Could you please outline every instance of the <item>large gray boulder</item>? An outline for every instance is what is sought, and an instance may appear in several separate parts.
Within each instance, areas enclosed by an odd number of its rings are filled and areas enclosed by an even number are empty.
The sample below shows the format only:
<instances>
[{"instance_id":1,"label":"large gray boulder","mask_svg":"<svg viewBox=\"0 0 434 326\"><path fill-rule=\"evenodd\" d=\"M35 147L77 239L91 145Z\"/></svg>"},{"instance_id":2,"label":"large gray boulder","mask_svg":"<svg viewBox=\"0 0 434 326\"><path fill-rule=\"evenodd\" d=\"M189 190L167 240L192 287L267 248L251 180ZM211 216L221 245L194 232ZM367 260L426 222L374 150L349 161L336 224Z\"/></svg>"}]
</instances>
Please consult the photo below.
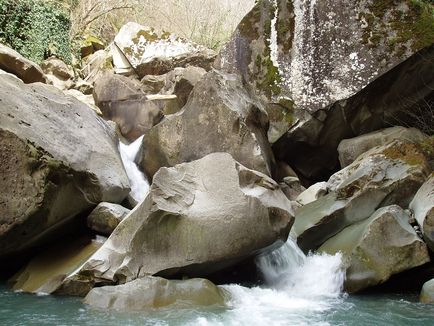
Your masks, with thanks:
<instances>
[{"instance_id":1,"label":"large gray boulder","mask_svg":"<svg viewBox=\"0 0 434 326\"><path fill-rule=\"evenodd\" d=\"M214 71L210 71L195 86L186 105L181 112L167 117L161 122L146 132L143 142L144 148L142 166L147 175L152 176L163 166L173 166L180 163L192 161L214 152L226 152L230 154L239 162L249 168L271 175L274 161L270 146L267 140L266 133L268 119L260 103L247 92L238 76Z\"/></svg>"},{"instance_id":2,"label":"large gray boulder","mask_svg":"<svg viewBox=\"0 0 434 326\"><path fill-rule=\"evenodd\" d=\"M114 309L118 311L140 311L171 306L175 306L182 308L216 305L217 306L224 306L226 294L224 290L219 288L209 281L205 279L173 280L168 280L158 277L152 277L148 276L127 283L122 285L98 287L91 290L84 299L84 303L96 308L103 309Z\"/></svg>"},{"instance_id":3,"label":"large gray boulder","mask_svg":"<svg viewBox=\"0 0 434 326\"><path fill-rule=\"evenodd\" d=\"M148 100L142 89L143 85L137 80L114 74L111 72L104 72L95 82L93 94L95 100L95 104L100 108L104 118L108 120L112 120L118 124L121 134L128 140L133 141L145 133L144 132L156 124L162 119L163 115L158 105L152 101Z\"/></svg>"},{"instance_id":4,"label":"large gray boulder","mask_svg":"<svg viewBox=\"0 0 434 326\"><path fill-rule=\"evenodd\" d=\"M415 231L409 223L410 216L400 207L395 205L378 209L372 216L365 220L354 224L344 229L336 235L325 242L317 251L332 254L339 252L343 253L346 269L345 290L352 293L385 282L393 275L424 264L430 261L426 245L417 235Z\"/></svg>"},{"instance_id":5,"label":"large gray boulder","mask_svg":"<svg viewBox=\"0 0 434 326\"><path fill-rule=\"evenodd\" d=\"M72 97L65 95L54 87L39 83L28 85L9 75L0 75L0 176L0 252L0 256L28 248L63 225L67 221L95 206L101 201L120 202L126 197L129 191L129 183L117 147L117 140L113 129L84 104Z\"/></svg>"},{"instance_id":6,"label":"large gray boulder","mask_svg":"<svg viewBox=\"0 0 434 326\"><path fill-rule=\"evenodd\" d=\"M148 275L156 274L166 276L177 274L201 277L232 265L244 259L285 241L293 221L291 203L272 179L261 173L245 168L226 153L214 153L196 161L178 165L172 168L161 168L154 176L149 195L121 222L100 250L96 252L73 278L65 281L85 289L99 283L123 283Z\"/></svg>"},{"instance_id":7,"label":"large gray boulder","mask_svg":"<svg viewBox=\"0 0 434 326\"><path fill-rule=\"evenodd\" d=\"M400 141L395 141L384 146L375 148L363 154L355 161L344 169L334 174L329 180L327 186L329 193L297 210L294 226L292 232L298 237L297 241L300 247L305 251L317 248L326 240L348 226L361 221L372 215L378 208L394 204L407 208L414 195L427 178L430 170L424 156L417 146L411 143Z\"/></svg>"},{"instance_id":8,"label":"large gray boulder","mask_svg":"<svg viewBox=\"0 0 434 326\"><path fill-rule=\"evenodd\" d=\"M347 166L353 162L359 155L377 146L380 146L390 142L395 139L404 140L415 143L419 143L427 139L427 136L419 130L414 128L407 128L399 126L384 129L359 136L354 138L342 140L338 146L339 158L340 164L342 168Z\"/></svg>"},{"instance_id":9,"label":"large gray boulder","mask_svg":"<svg viewBox=\"0 0 434 326\"><path fill-rule=\"evenodd\" d=\"M415 196L411 202L409 207L413 212L415 218L420 227L423 234L424 239L431 250L434 251L434 173L432 173L430 177L422 186L417 192Z\"/></svg>"},{"instance_id":10,"label":"large gray boulder","mask_svg":"<svg viewBox=\"0 0 434 326\"><path fill-rule=\"evenodd\" d=\"M403 0L391 1L308 0L304 1L286 0L260 0L240 23L231 40L222 50L216 62L216 66L226 71L240 73L245 81L256 89L269 104L269 113L276 109L283 114L274 113L270 126L270 141L275 142L274 151L277 159L288 162L299 175L311 182L321 181L339 168L338 163L337 146L342 139L350 138L401 122L420 128L416 119L400 114L422 110L427 117L430 113L425 103L431 103L434 97L434 60L428 59L434 56L434 33L430 27L434 21L432 14L434 6L430 0L412 1Z\"/></svg>"},{"instance_id":11,"label":"large gray boulder","mask_svg":"<svg viewBox=\"0 0 434 326\"><path fill-rule=\"evenodd\" d=\"M20 54L14 50L0 43L0 69L15 75L26 83L30 83L39 82L45 83L47 81L43 71L37 64L27 59Z\"/></svg>"},{"instance_id":12,"label":"large gray boulder","mask_svg":"<svg viewBox=\"0 0 434 326\"><path fill-rule=\"evenodd\" d=\"M113 42L112 50L114 67L118 73L127 74L134 74L141 78L147 75L159 75L167 73L177 67L184 67L188 65L201 67L209 71L216 56L214 51L180 38L173 34L165 32L158 32L153 29L133 22L130 22L121 27Z\"/></svg>"}]
</instances>

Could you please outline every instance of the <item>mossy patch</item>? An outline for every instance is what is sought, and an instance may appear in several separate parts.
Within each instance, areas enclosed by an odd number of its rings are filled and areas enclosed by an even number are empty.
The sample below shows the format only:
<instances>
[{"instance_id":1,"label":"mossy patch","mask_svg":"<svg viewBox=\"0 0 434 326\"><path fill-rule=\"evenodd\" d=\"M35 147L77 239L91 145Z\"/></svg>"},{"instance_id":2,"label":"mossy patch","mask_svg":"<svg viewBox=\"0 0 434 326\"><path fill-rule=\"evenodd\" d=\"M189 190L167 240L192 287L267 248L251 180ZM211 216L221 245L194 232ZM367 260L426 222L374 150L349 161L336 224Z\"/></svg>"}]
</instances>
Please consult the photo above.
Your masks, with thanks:
<instances>
[{"instance_id":1,"label":"mossy patch","mask_svg":"<svg viewBox=\"0 0 434 326\"><path fill-rule=\"evenodd\" d=\"M420 148L417 144L400 142L396 142L393 146L390 146L381 153L388 158L394 160L399 160L403 161L409 165L413 166L420 165L427 165L427 161L425 156L422 152Z\"/></svg>"},{"instance_id":2,"label":"mossy patch","mask_svg":"<svg viewBox=\"0 0 434 326\"><path fill-rule=\"evenodd\" d=\"M425 0L407 0L398 2L395 0L383 0L379 1L372 1L368 7L368 11L360 14L359 19L364 20L367 26L365 27L362 38L362 42L374 48L383 45L387 46L389 50L398 56L402 56L406 53L408 45L415 52L434 43L434 2Z\"/></svg>"}]
</instances>

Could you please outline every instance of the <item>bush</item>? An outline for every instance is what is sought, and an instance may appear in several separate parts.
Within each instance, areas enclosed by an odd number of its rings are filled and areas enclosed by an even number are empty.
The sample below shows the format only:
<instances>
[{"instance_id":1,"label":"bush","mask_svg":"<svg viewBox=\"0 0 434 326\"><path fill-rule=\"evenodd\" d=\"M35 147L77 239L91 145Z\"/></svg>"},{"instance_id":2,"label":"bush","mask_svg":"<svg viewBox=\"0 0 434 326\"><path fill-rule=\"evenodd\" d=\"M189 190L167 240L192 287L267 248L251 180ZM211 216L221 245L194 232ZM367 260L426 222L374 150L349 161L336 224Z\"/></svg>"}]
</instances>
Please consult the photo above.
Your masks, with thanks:
<instances>
[{"instance_id":1,"label":"bush","mask_svg":"<svg viewBox=\"0 0 434 326\"><path fill-rule=\"evenodd\" d=\"M70 22L69 17L69 13L61 5L51 2L36 0L0 0L0 41L16 50L24 56L38 63L51 55L56 55L61 58L67 63L71 63L71 45L69 39Z\"/></svg>"}]
</instances>

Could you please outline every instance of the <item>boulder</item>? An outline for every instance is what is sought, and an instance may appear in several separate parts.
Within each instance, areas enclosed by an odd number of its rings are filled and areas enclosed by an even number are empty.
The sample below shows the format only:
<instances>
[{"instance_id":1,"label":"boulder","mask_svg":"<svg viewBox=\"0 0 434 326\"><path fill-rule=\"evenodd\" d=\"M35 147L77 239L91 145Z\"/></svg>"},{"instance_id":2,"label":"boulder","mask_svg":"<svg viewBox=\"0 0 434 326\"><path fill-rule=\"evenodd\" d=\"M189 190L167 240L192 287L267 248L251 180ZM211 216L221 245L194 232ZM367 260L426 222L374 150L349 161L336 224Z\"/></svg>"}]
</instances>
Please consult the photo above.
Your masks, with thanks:
<instances>
[{"instance_id":1,"label":"boulder","mask_svg":"<svg viewBox=\"0 0 434 326\"><path fill-rule=\"evenodd\" d=\"M121 202L129 193L129 183L117 147L117 138L113 130L108 125L83 103L65 94L53 87L39 83L28 85L9 75L0 75L0 172L0 251L0 256L22 250L32 246L63 225L67 221L97 205L100 201Z\"/></svg>"},{"instance_id":2,"label":"boulder","mask_svg":"<svg viewBox=\"0 0 434 326\"><path fill-rule=\"evenodd\" d=\"M422 141L428 137L426 135L417 129L413 128L407 128L399 126L389 128L380 130L349 139L345 139L341 141L338 147L339 161L342 168L347 166L353 162L359 155L377 146L384 145L389 142L396 139L402 140L406 140L410 142L417 143Z\"/></svg>"},{"instance_id":3,"label":"boulder","mask_svg":"<svg viewBox=\"0 0 434 326\"><path fill-rule=\"evenodd\" d=\"M143 26L132 22L130 22L122 26L115 38L112 48L113 58L114 65L118 73L127 74L136 74L140 79L147 75L159 75L167 73L177 67L184 67L188 65L201 67L209 71L216 56L214 51L180 38L173 34L165 32L158 32L151 28Z\"/></svg>"},{"instance_id":4,"label":"boulder","mask_svg":"<svg viewBox=\"0 0 434 326\"><path fill-rule=\"evenodd\" d=\"M397 116L401 112L417 111L424 106L425 115L432 115L423 103L430 103L434 97L434 61L425 58L432 58L434 50L433 14L434 4L430 0L410 1L404 0L390 1L308 0L304 1L286 0L259 0L239 24L230 41L219 53L215 66L230 73L239 73L268 103L280 106L282 114L273 114L270 125L270 142L275 142L274 151L277 159L288 162L296 171L300 178L304 177L312 183L323 180L339 169L337 147L341 140L358 136L387 126L405 123L420 129L416 118Z\"/></svg>"},{"instance_id":5,"label":"boulder","mask_svg":"<svg viewBox=\"0 0 434 326\"><path fill-rule=\"evenodd\" d=\"M26 83L30 83L39 82L46 83L46 78L41 68L35 63L27 59L12 49L0 43L0 69L15 75L19 78Z\"/></svg>"},{"instance_id":6,"label":"boulder","mask_svg":"<svg viewBox=\"0 0 434 326\"><path fill-rule=\"evenodd\" d=\"M157 123L162 119L163 115L158 105L152 101L148 99L142 90L143 85L137 80L131 79L124 76L116 75L111 72L106 72L95 82L94 89L94 94L95 104L100 108L104 118L108 120L112 120L118 124L121 134L130 141L133 141L142 135L147 130Z\"/></svg>"},{"instance_id":7,"label":"boulder","mask_svg":"<svg viewBox=\"0 0 434 326\"><path fill-rule=\"evenodd\" d=\"M181 112L167 117L161 122L146 132L143 142L144 146L142 166L148 176L153 176L162 166L173 166L180 163L192 161L214 152L226 152L232 155L239 162L249 168L271 175L274 159L266 137L267 123L267 116L261 105L255 97L251 97L236 75L224 74L217 71L210 71L195 86L186 105Z\"/></svg>"},{"instance_id":8,"label":"boulder","mask_svg":"<svg viewBox=\"0 0 434 326\"><path fill-rule=\"evenodd\" d=\"M82 237L71 241L56 243L56 245L46 249L41 253L36 256L21 270L14 275L9 281L14 291L43 294L50 294L56 291L62 283L62 281L80 267L97 250L101 247L102 243L98 241L89 239L85 237Z\"/></svg>"},{"instance_id":9,"label":"boulder","mask_svg":"<svg viewBox=\"0 0 434 326\"><path fill-rule=\"evenodd\" d=\"M354 162L342 170L334 174L329 180L327 186L329 193L315 201L311 202L297 210L294 225L292 232L298 236L297 241L302 250L307 251L315 249L329 238L350 225L364 220L373 214L378 208L394 204L403 207L407 207L411 199L426 179L429 173L429 168L424 156L417 146L408 142L395 141L384 146L375 148L363 154Z\"/></svg>"},{"instance_id":10,"label":"boulder","mask_svg":"<svg viewBox=\"0 0 434 326\"><path fill-rule=\"evenodd\" d=\"M181 164L171 168L161 168L154 176L149 195L121 222L100 250L95 253L81 269L75 277L66 281L80 287L87 288L95 284L124 283L144 276L157 274L161 276L182 275L201 277L230 266L261 252L272 249L286 240L293 220L291 204L273 180L265 175L246 168L237 162L228 153L215 153L193 162Z\"/></svg>"},{"instance_id":11,"label":"boulder","mask_svg":"<svg viewBox=\"0 0 434 326\"><path fill-rule=\"evenodd\" d=\"M434 252L434 173L432 173L430 177L422 186L417 192L415 196L411 202L409 207L412 211L416 220L420 227L423 234L424 239L431 250Z\"/></svg>"},{"instance_id":12,"label":"boulder","mask_svg":"<svg viewBox=\"0 0 434 326\"><path fill-rule=\"evenodd\" d=\"M301 184L299 179L296 177L285 177L281 183L279 184L282 190L285 194L289 200L294 201L305 189Z\"/></svg>"},{"instance_id":13,"label":"boulder","mask_svg":"<svg viewBox=\"0 0 434 326\"><path fill-rule=\"evenodd\" d=\"M198 67L189 66L185 68L179 67L170 72L166 76L166 82L164 88L161 92L163 94L173 94L177 96L178 103L178 107L181 108L186 104L189 96L192 90L199 80L206 74L206 70L202 68Z\"/></svg>"},{"instance_id":14,"label":"boulder","mask_svg":"<svg viewBox=\"0 0 434 326\"><path fill-rule=\"evenodd\" d=\"M58 58L54 57L50 57L41 63L41 68L45 74L47 79L49 83L58 88L62 90L66 90L72 88L74 85L74 71L68 65Z\"/></svg>"},{"instance_id":15,"label":"boulder","mask_svg":"<svg viewBox=\"0 0 434 326\"><path fill-rule=\"evenodd\" d=\"M147 75L142 78L141 81L143 88L144 93L149 94L156 94L160 92L165 86L167 77L167 73L163 75Z\"/></svg>"},{"instance_id":16,"label":"boulder","mask_svg":"<svg viewBox=\"0 0 434 326\"><path fill-rule=\"evenodd\" d=\"M167 280L163 278L147 276L149 277L140 278L122 285L112 286L106 286L92 289L87 295L84 300L85 303L95 308L104 309L114 309L120 311L140 311L171 306L175 306L179 308L195 308L199 306L208 306L212 305L221 306L225 306L225 298L227 295L224 290L219 288L209 281L205 279L173 280Z\"/></svg>"},{"instance_id":17,"label":"boulder","mask_svg":"<svg viewBox=\"0 0 434 326\"><path fill-rule=\"evenodd\" d=\"M365 220L354 224L346 228L325 242L318 251L330 254L343 253L346 269L345 290L351 293L385 282L393 275L424 264L430 261L426 245L418 236L408 221L410 217L401 207L393 205L378 209L372 216Z\"/></svg>"},{"instance_id":18,"label":"boulder","mask_svg":"<svg viewBox=\"0 0 434 326\"><path fill-rule=\"evenodd\" d=\"M97 114L97 115L102 116L102 112L101 111L95 104L94 99L92 95L86 95L76 89L69 89L64 91L65 94L68 95L75 97L78 100L84 103L85 104Z\"/></svg>"},{"instance_id":19,"label":"boulder","mask_svg":"<svg viewBox=\"0 0 434 326\"><path fill-rule=\"evenodd\" d=\"M87 218L87 224L89 228L100 234L109 236L117 226L128 214L130 210L120 205L104 202L102 202L95 208Z\"/></svg>"},{"instance_id":20,"label":"boulder","mask_svg":"<svg viewBox=\"0 0 434 326\"><path fill-rule=\"evenodd\" d=\"M328 193L328 186L327 182L318 182L320 183L316 183L301 193L300 193L296 199L296 200L299 204L304 205L308 204L322 197Z\"/></svg>"},{"instance_id":21,"label":"boulder","mask_svg":"<svg viewBox=\"0 0 434 326\"><path fill-rule=\"evenodd\" d=\"M423 285L420 296L420 301L421 303L430 304L434 304L434 279L433 279L429 281L428 281Z\"/></svg>"}]
</instances>

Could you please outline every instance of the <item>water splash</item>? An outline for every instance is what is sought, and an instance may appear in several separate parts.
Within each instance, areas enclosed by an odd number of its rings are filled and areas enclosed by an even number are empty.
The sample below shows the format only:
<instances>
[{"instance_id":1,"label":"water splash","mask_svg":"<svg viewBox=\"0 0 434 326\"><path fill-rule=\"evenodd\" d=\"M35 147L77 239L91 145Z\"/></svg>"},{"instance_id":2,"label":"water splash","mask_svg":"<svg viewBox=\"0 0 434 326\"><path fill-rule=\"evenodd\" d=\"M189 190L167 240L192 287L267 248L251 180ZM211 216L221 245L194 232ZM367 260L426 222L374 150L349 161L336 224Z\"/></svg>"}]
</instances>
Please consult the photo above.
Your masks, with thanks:
<instances>
[{"instance_id":1,"label":"water splash","mask_svg":"<svg viewBox=\"0 0 434 326\"><path fill-rule=\"evenodd\" d=\"M143 172L141 172L135 162L135 159L141 147L143 136L141 136L129 145L119 142L119 149L121 157L123 163L131 186L131 190L130 194L133 199L138 202L142 201L145 198L149 191L149 183L146 177Z\"/></svg>"},{"instance_id":2,"label":"water splash","mask_svg":"<svg viewBox=\"0 0 434 326\"><path fill-rule=\"evenodd\" d=\"M247 288L239 285L227 285L221 286L230 293L230 304L231 308L227 313L223 321L219 318L209 318L201 317L196 319L195 323L201 325L284 325L330 325L322 319L325 312L339 305L343 302L342 290L345 272L342 267L342 257L340 253L333 256L324 254L306 255L300 250L293 239L289 238L285 245L271 253L257 258L257 265L264 276L266 283L266 287Z\"/></svg>"}]
</instances>

